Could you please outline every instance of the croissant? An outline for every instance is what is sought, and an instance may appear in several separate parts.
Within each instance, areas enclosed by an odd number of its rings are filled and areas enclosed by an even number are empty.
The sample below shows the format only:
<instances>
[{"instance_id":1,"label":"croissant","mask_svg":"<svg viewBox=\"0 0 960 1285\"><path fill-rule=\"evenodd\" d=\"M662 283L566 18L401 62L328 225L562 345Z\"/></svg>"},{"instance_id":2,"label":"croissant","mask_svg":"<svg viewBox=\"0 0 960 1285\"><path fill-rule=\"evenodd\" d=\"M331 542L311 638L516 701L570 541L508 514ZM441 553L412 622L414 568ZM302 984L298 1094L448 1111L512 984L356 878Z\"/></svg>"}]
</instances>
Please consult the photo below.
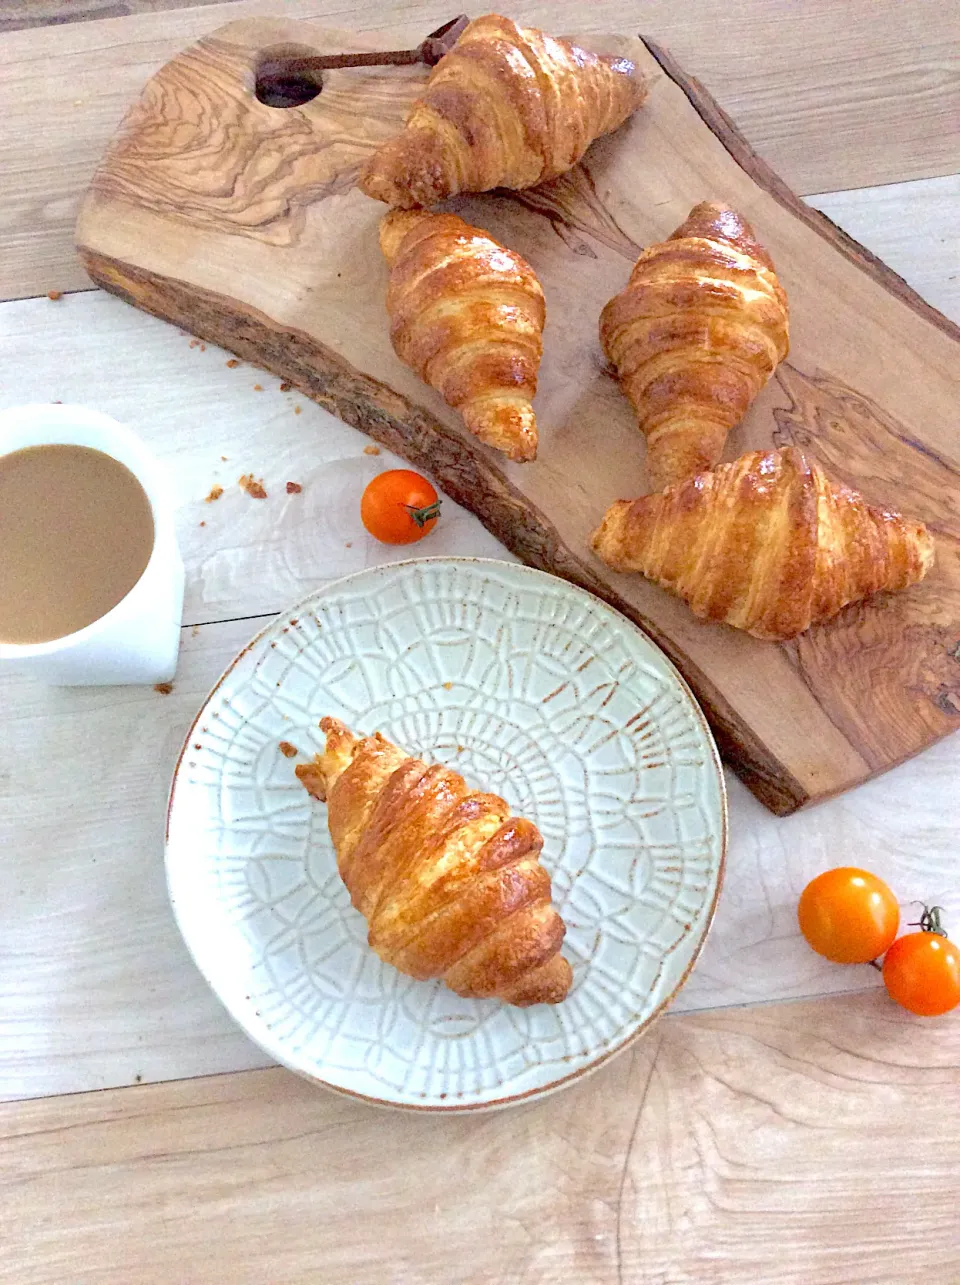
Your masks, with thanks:
<instances>
[{"instance_id":1,"label":"croissant","mask_svg":"<svg viewBox=\"0 0 960 1285\"><path fill-rule=\"evenodd\" d=\"M440 978L460 996L498 999L517 1006L560 1002L573 981L570 965L559 953L566 927L551 903L551 878L538 859L543 839L532 821L510 816L506 803L495 795L470 791L458 772L412 758L378 734L362 739L329 716L319 723L326 736L325 752L295 771L312 797L327 801L329 825L340 873L354 905L369 923L369 944L381 959L417 979Z\"/></svg>"},{"instance_id":2,"label":"croissant","mask_svg":"<svg viewBox=\"0 0 960 1285\"><path fill-rule=\"evenodd\" d=\"M648 469L654 489L659 489L713 467L719 461L728 431L738 423L789 348L787 301L769 256L756 240L750 225L728 206L707 202L697 205L667 241L647 248L638 257L626 289L607 303L600 317L600 344L614 366L646 436Z\"/></svg>"},{"instance_id":3,"label":"croissant","mask_svg":"<svg viewBox=\"0 0 960 1285\"><path fill-rule=\"evenodd\" d=\"M363 169L358 185L366 194L396 207L431 206L461 192L480 192L496 187L523 189L556 177L572 167L596 138L617 128L644 100L647 90L633 63L624 58L598 56L532 28L522 28L509 19L493 14L471 21L450 52L440 59L427 81L422 98L415 103L402 131L379 148Z\"/></svg>"},{"instance_id":4,"label":"croissant","mask_svg":"<svg viewBox=\"0 0 960 1285\"><path fill-rule=\"evenodd\" d=\"M518 255L454 215L395 210L381 220L380 242L390 270L387 304L393 346L399 357L461 413L468 428L482 441L520 462L536 458L537 426L531 400L536 391L545 313L543 290L531 267Z\"/></svg>"},{"instance_id":5,"label":"croissant","mask_svg":"<svg viewBox=\"0 0 960 1285\"><path fill-rule=\"evenodd\" d=\"M832 481L795 447L766 452L757 451L657 493L611 505L593 539L593 548L608 565L620 571L637 571L683 598L698 616L732 625L762 639L785 640L836 615L844 606L881 590L897 591L921 580L934 562L933 539L923 524L866 503L860 493Z\"/></svg>"}]
</instances>

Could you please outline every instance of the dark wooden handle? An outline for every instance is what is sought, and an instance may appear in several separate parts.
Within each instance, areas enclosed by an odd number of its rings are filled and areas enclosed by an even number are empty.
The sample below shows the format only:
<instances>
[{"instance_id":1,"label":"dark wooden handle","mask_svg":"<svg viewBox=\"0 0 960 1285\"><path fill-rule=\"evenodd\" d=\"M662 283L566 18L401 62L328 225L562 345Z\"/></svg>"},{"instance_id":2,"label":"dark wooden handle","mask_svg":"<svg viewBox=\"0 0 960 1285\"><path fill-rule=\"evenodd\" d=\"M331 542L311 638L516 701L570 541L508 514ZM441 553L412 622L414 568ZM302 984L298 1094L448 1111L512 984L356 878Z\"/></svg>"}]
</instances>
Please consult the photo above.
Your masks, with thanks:
<instances>
[{"instance_id":1,"label":"dark wooden handle","mask_svg":"<svg viewBox=\"0 0 960 1285\"><path fill-rule=\"evenodd\" d=\"M431 33L415 49L279 58L263 63L258 71L258 82L271 81L333 69L373 66L408 65L422 63L433 66L452 48L469 21L466 15L459 15Z\"/></svg>"},{"instance_id":2,"label":"dark wooden handle","mask_svg":"<svg viewBox=\"0 0 960 1285\"><path fill-rule=\"evenodd\" d=\"M262 85L266 81L276 81L296 76L309 76L324 70L386 65L411 65L420 62L419 49L361 53L278 58L264 62L258 69L258 83Z\"/></svg>"}]
</instances>

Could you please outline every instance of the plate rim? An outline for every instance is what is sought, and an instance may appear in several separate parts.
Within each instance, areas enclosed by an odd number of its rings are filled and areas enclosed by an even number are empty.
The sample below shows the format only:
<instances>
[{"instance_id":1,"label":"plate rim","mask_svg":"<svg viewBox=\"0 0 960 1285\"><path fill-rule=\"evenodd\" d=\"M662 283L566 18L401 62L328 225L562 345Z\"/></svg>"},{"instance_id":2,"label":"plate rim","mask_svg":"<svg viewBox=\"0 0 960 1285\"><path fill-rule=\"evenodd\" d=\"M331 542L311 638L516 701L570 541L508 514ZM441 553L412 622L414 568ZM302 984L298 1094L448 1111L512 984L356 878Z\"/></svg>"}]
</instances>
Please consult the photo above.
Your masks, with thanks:
<instances>
[{"instance_id":1,"label":"plate rim","mask_svg":"<svg viewBox=\"0 0 960 1285\"><path fill-rule=\"evenodd\" d=\"M287 1070L336 1094L385 1109L438 1114L463 1114L496 1110L550 1095L590 1075L632 1046L668 1009L687 982L710 934L725 881L729 839L728 798L721 757L708 721L689 684L661 647L641 628L598 595L559 576L524 563L467 555L429 555L400 559L351 572L307 593L300 600L273 616L238 652L204 697L186 733L174 766L166 806L164 833L164 869L167 892L177 929L197 970L223 1009L253 1043ZM237 666L279 622L292 614L302 614L307 603L369 574L428 564L462 565L504 568L538 579L556 581L573 593L591 600L644 640L656 652L685 695L704 734L717 781L720 829L716 886L706 914L702 933L678 982L649 1015L616 1046L598 1054L592 1061L543 1085L487 1101L467 1103L420 1103L390 1100L341 1086L290 1062L281 1048L267 1047L261 1038L253 1033L222 996L198 958L182 924L171 882L170 825L181 768L197 727L210 702Z\"/></svg>"}]
</instances>

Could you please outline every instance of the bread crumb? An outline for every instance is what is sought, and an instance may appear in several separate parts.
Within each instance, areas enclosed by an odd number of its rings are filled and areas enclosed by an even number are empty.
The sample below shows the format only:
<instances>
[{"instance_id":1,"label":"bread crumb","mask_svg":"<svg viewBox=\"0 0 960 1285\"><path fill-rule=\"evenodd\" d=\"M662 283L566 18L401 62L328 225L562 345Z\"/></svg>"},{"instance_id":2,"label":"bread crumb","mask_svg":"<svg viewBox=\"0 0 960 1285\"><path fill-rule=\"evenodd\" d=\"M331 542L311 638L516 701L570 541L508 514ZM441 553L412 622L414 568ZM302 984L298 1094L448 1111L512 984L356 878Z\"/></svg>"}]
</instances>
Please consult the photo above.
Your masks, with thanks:
<instances>
[{"instance_id":1,"label":"bread crumb","mask_svg":"<svg viewBox=\"0 0 960 1285\"><path fill-rule=\"evenodd\" d=\"M262 478L258 480L250 473L241 476L238 480L238 484L251 498L258 499L263 499L267 498L267 493L262 484Z\"/></svg>"},{"instance_id":2,"label":"bread crumb","mask_svg":"<svg viewBox=\"0 0 960 1285\"><path fill-rule=\"evenodd\" d=\"M280 751L285 757L290 758L295 757L298 753L297 747L286 741L280 741L278 747Z\"/></svg>"},{"instance_id":3,"label":"bread crumb","mask_svg":"<svg viewBox=\"0 0 960 1285\"><path fill-rule=\"evenodd\" d=\"M443 689L447 691L452 690L453 686L452 682L447 681L442 684Z\"/></svg>"},{"instance_id":4,"label":"bread crumb","mask_svg":"<svg viewBox=\"0 0 960 1285\"><path fill-rule=\"evenodd\" d=\"M348 541L346 542L345 543L345 548L352 548L352 541Z\"/></svg>"},{"instance_id":5,"label":"bread crumb","mask_svg":"<svg viewBox=\"0 0 960 1285\"><path fill-rule=\"evenodd\" d=\"M199 339L193 338L188 345L192 349L198 347L200 342Z\"/></svg>"},{"instance_id":6,"label":"bread crumb","mask_svg":"<svg viewBox=\"0 0 960 1285\"><path fill-rule=\"evenodd\" d=\"M154 689L158 694L169 695L173 690L173 684L170 682L161 682L154 685Z\"/></svg>"},{"instance_id":7,"label":"bread crumb","mask_svg":"<svg viewBox=\"0 0 960 1285\"><path fill-rule=\"evenodd\" d=\"M235 358L231 358L225 362L226 367L232 369L237 368L241 364L239 360Z\"/></svg>"},{"instance_id":8,"label":"bread crumb","mask_svg":"<svg viewBox=\"0 0 960 1285\"><path fill-rule=\"evenodd\" d=\"M208 503L218 500L223 494L223 487L216 483L205 498L205 502Z\"/></svg>"},{"instance_id":9,"label":"bread crumb","mask_svg":"<svg viewBox=\"0 0 960 1285\"><path fill-rule=\"evenodd\" d=\"M221 455L220 460L221 458L221 461L225 462L229 459L225 455Z\"/></svg>"},{"instance_id":10,"label":"bread crumb","mask_svg":"<svg viewBox=\"0 0 960 1285\"><path fill-rule=\"evenodd\" d=\"M288 481L286 484L286 490L287 494L297 494L302 492L302 485L296 482Z\"/></svg>"},{"instance_id":11,"label":"bread crumb","mask_svg":"<svg viewBox=\"0 0 960 1285\"><path fill-rule=\"evenodd\" d=\"M194 625L191 630L191 636L194 637L198 636L200 632L200 625Z\"/></svg>"},{"instance_id":12,"label":"bread crumb","mask_svg":"<svg viewBox=\"0 0 960 1285\"><path fill-rule=\"evenodd\" d=\"M200 521L199 525L201 528L206 526L206 522L204 521Z\"/></svg>"},{"instance_id":13,"label":"bread crumb","mask_svg":"<svg viewBox=\"0 0 960 1285\"><path fill-rule=\"evenodd\" d=\"M291 390L292 384L285 381L280 383L279 390L282 392L286 392Z\"/></svg>"},{"instance_id":14,"label":"bread crumb","mask_svg":"<svg viewBox=\"0 0 960 1285\"><path fill-rule=\"evenodd\" d=\"M252 386L254 391L263 391L263 387L260 383L256 383Z\"/></svg>"},{"instance_id":15,"label":"bread crumb","mask_svg":"<svg viewBox=\"0 0 960 1285\"><path fill-rule=\"evenodd\" d=\"M59 290L51 290L47 292L47 298L52 301L59 301L63 296L63 292Z\"/></svg>"},{"instance_id":16,"label":"bread crumb","mask_svg":"<svg viewBox=\"0 0 960 1285\"><path fill-rule=\"evenodd\" d=\"M364 446L363 451L364 455L377 456L381 453L379 446L371 445Z\"/></svg>"},{"instance_id":17,"label":"bread crumb","mask_svg":"<svg viewBox=\"0 0 960 1285\"><path fill-rule=\"evenodd\" d=\"M206 346L205 344L201 342L199 346L201 352L205 352L206 350Z\"/></svg>"},{"instance_id":18,"label":"bread crumb","mask_svg":"<svg viewBox=\"0 0 960 1285\"><path fill-rule=\"evenodd\" d=\"M302 408L300 405L294 405L294 413L298 415L301 414Z\"/></svg>"}]
</instances>

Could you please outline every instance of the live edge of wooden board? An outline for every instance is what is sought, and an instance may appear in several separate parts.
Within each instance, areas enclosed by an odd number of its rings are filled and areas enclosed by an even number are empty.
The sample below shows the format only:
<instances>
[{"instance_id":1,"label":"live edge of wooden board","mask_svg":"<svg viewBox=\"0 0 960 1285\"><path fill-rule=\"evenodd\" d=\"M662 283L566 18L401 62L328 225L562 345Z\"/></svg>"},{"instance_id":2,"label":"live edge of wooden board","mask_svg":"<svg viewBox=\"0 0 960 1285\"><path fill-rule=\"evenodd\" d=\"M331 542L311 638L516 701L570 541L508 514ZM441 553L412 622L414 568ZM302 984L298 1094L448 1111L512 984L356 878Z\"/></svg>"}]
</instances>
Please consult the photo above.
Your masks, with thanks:
<instances>
[{"instance_id":1,"label":"live edge of wooden board","mask_svg":"<svg viewBox=\"0 0 960 1285\"><path fill-rule=\"evenodd\" d=\"M253 92L257 62L280 49L320 53L377 47L376 37L320 29L304 22L250 18L221 27L160 70L129 113L91 184L78 223L78 251L93 280L130 302L262 365L431 475L523 560L588 588L643 627L677 664L702 702L726 759L767 807L780 815L838 793L895 765L960 726L960 468L956 411L960 332L876 258L796 197L754 152L704 88L652 42L593 36L583 42L632 56L652 85L648 101L620 131L595 143L580 166L553 183L522 193L497 192L456 202L457 211L525 255L543 281L549 307L538 406L542 445L535 464L511 465L466 434L456 414L399 362L390 347L383 303L386 275L375 236L382 208L355 190L356 173L372 148L399 128L427 70L383 68L325 73L322 93L309 104L284 110L259 104ZM601 306L623 286L639 247L667 236L698 200L724 198L746 214L772 253L791 302L791 353L728 443L727 458L756 447L794 442L870 500L926 520L935 536L938 564L922 586L849 608L834 621L780 646L697 621L683 604L641 578L610 573L589 551L588 535L611 500L647 490L640 434L598 347L596 327Z\"/></svg>"}]
</instances>

